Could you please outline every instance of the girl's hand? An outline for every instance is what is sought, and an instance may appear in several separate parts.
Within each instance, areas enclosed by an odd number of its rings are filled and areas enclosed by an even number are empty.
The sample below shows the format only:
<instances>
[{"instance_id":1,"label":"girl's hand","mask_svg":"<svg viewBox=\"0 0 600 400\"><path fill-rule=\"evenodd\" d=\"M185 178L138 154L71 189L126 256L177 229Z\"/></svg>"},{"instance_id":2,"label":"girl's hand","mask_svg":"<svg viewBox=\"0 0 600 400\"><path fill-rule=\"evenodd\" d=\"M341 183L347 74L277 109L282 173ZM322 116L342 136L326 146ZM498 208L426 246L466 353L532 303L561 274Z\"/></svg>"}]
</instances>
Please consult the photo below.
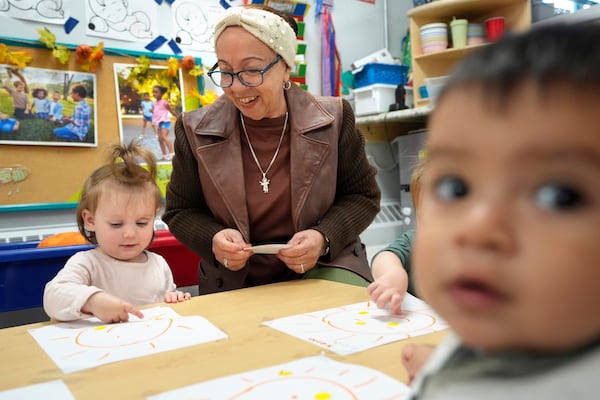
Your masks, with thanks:
<instances>
[{"instance_id":1,"label":"girl's hand","mask_svg":"<svg viewBox=\"0 0 600 400\"><path fill-rule=\"evenodd\" d=\"M164 297L166 303L174 303L183 302L187 300L191 299L191 294L187 292L177 291L174 292L166 293Z\"/></svg>"},{"instance_id":2,"label":"girl's hand","mask_svg":"<svg viewBox=\"0 0 600 400\"><path fill-rule=\"evenodd\" d=\"M140 318L144 318L143 313L138 309L132 305L116 297L105 292L98 292L90 296L80 311L95 316L104 322L108 323L121 322L128 322L130 313Z\"/></svg>"}]
</instances>

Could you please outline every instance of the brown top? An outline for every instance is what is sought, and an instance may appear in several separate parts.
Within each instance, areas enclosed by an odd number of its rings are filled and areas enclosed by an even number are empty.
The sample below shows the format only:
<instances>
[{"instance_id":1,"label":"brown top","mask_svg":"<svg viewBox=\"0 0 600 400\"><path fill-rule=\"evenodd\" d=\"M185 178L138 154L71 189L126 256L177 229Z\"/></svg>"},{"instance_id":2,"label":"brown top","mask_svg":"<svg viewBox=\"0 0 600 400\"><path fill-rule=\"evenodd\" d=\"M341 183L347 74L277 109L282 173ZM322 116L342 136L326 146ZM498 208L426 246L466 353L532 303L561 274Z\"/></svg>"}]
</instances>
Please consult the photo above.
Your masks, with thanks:
<instances>
[{"instance_id":1,"label":"brown top","mask_svg":"<svg viewBox=\"0 0 600 400\"><path fill-rule=\"evenodd\" d=\"M376 171L366 159L364 135L355 127L355 116L348 102L338 97L313 96L295 85L285 92L289 115L285 146L269 172L270 192L267 197L258 181L263 178L247 147L240 123L240 112L226 96L222 96L209 106L181 114L175 125L176 140L172 174L167 189L164 220L175 237L202 257L199 272L201 294L235 289L254 285L259 276L246 277L250 269L263 272L259 267L244 268L238 271L228 270L216 259L212 250L212 241L215 234L225 228L237 229L247 242L258 243L266 238L268 242L287 241L293 232L314 228L329 238L331 252L318 260L319 267L331 267L349 270L371 281L372 277L365 250L359 235L373 220L379 209L380 191L375 178ZM250 139L265 170L274 154L284 119L276 119L271 130L264 131L267 121L255 121L260 127L249 121ZM269 141L259 140L261 134L274 136ZM279 190L285 190L285 200L278 200ZM260 275L261 281L268 282L268 275ZM276 274L272 282L285 278ZM274 199L265 204L265 197ZM282 217L287 212L291 212L290 217ZM285 171L282 178L276 174ZM258 220L261 226L254 226Z\"/></svg>"},{"instance_id":2,"label":"brown top","mask_svg":"<svg viewBox=\"0 0 600 400\"><path fill-rule=\"evenodd\" d=\"M250 230L250 241L253 245L276 242L285 243L292 237L295 232L292 219L291 200L290 167L290 125L288 122L279 151L266 176L269 181L268 193L264 193L261 183L262 174L254 159L247 142L245 135L241 135L241 143L246 197ZM285 116L272 119L265 119L258 121L244 118L244 122L250 141L262 170L266 172L272 159L276 153L285 120ZM246 282L249 286L293 279L299 277L274 255L253 255L246 267L248 271ZM243 132L241 125L239 129Z\"/></svg>"}]
</instances>

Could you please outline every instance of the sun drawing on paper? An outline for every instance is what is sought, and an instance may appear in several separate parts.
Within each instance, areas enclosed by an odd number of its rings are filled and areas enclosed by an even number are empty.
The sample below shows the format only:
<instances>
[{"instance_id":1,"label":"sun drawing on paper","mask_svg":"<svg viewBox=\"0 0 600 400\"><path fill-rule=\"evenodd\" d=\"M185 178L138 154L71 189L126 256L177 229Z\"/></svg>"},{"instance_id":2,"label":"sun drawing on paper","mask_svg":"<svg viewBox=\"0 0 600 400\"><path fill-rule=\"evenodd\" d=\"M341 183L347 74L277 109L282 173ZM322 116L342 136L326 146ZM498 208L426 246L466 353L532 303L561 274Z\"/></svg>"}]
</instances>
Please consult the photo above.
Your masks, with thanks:
<instances>
[{"instance_id":1,"label":"sun drawing on paper","mask_svg":"<svg viewBox=\"0 0 600 400\"><path fill-rule=\"evenodd\" d=\"M355 400L359 399L372 400L399 400L409 391L406 385L376 370L357 365L339 362L324 356L314 356L275 366L246 372L192 385L150 397L148 400L180 400L191 399L214 400L218 399L237 400L260 400L273 398L291 400Z\"/></svg>"},{"instance_id":2,"label":"sun drawing on paper","mask_svg":"<svg viewBox=\"0 0 600 400\"><path fill-rule=\"evenodd\" d=\"M392 342L441 330L447 327L446 323L425 303L413 296L407 295L402 307L403 313L399 316L384 309L380 309L374 304L370 302L358 303L335 308L291 316L265 322L264 324L293 336L303 339L324 348L343 355L349 354Z\"/></svg>"},{"instance_id":3,"label":"sun drawing on paper","mask_svg":"<svg viewBox=\"0 0 600 400\"><path fill-rule=\"evenodd\" d=\"M29 330L38 343L63 371L70 372L108 363L157 353L174 349L226 338L228 336L201 316L181 317L168 308L156 307L157 308L144 310L145 316L143 321L131 316L131 321L126 323L105 324L94 318L67 323L62 323Z\"/></svg>"}]
</instances>

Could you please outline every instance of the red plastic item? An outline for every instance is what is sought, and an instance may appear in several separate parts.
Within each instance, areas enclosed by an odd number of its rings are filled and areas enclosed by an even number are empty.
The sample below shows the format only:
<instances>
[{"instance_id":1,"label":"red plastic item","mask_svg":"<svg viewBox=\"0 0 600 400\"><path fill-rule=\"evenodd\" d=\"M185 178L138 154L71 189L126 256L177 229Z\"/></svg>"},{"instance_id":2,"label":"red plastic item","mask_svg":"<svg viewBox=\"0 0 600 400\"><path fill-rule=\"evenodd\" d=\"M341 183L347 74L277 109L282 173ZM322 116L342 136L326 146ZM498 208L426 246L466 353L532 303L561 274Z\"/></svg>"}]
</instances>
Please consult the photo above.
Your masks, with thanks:
<instances>
[{"instance_id":1,"label":"red plastic item","mask_svg":"<svg viewBox=\"0 0 600 400\"><path fill-rule=\"evenodd\" d=\"M486 25L488 41L492 42L497 40L504 34L505 22L505 17L494 17L488 19L485 21Z\"/></svg>"},{"instance_id":2,"label":"red plastic item","mask_svg":"<svg viewBox=\"0 0 600 400\"><path fill-rule=\"evenodd\" d=\"M200 256L191 251L180 242L167 230L157 230L155 233L155 238L147 249L164 257L171 268L176 286L179 287L198 285L198 268Z\"/></svg>"}]
</instances>

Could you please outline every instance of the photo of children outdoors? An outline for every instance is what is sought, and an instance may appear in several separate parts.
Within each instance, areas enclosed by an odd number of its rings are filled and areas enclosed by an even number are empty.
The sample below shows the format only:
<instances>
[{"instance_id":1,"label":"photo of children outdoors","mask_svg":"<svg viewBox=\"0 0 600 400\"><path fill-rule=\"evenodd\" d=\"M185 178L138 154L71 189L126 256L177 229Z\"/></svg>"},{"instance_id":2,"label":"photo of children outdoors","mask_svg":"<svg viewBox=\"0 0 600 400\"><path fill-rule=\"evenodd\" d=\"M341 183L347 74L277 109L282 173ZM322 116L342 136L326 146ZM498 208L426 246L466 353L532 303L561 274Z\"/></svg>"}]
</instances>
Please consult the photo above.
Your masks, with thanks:
<instances>
[{"instance_id":1,"label":"photo of children outdoors","mask_svg":"<svg viewBox=\"0 0 600 400\"><path fill-rule=\"evenodd\" d=\"M0 144L88 146L97 146L97 136L95 126L95 75L89 73L28 67L21 69L8 65L0 65L0 115L2 122L0 130Z\"/></svg>"},{"instance_id":2,"label":"photo of children outdoors","mask_svg":"<svg viewBox=\"0 0 600 400\"><path fill-rule=\"evenodd\" d=\"M183 111L182 92L183 94L182 79L178 72L175 76L170 75L167 67L157 66L141 63L137 65L123 64L114 64L115 80L117 92L117 105L118 109L121 144L127 145L135 139L142 146L153 152L159 162L168 162L173 158L174 126L175 117Z\"/></svg>"}]
</instances>

